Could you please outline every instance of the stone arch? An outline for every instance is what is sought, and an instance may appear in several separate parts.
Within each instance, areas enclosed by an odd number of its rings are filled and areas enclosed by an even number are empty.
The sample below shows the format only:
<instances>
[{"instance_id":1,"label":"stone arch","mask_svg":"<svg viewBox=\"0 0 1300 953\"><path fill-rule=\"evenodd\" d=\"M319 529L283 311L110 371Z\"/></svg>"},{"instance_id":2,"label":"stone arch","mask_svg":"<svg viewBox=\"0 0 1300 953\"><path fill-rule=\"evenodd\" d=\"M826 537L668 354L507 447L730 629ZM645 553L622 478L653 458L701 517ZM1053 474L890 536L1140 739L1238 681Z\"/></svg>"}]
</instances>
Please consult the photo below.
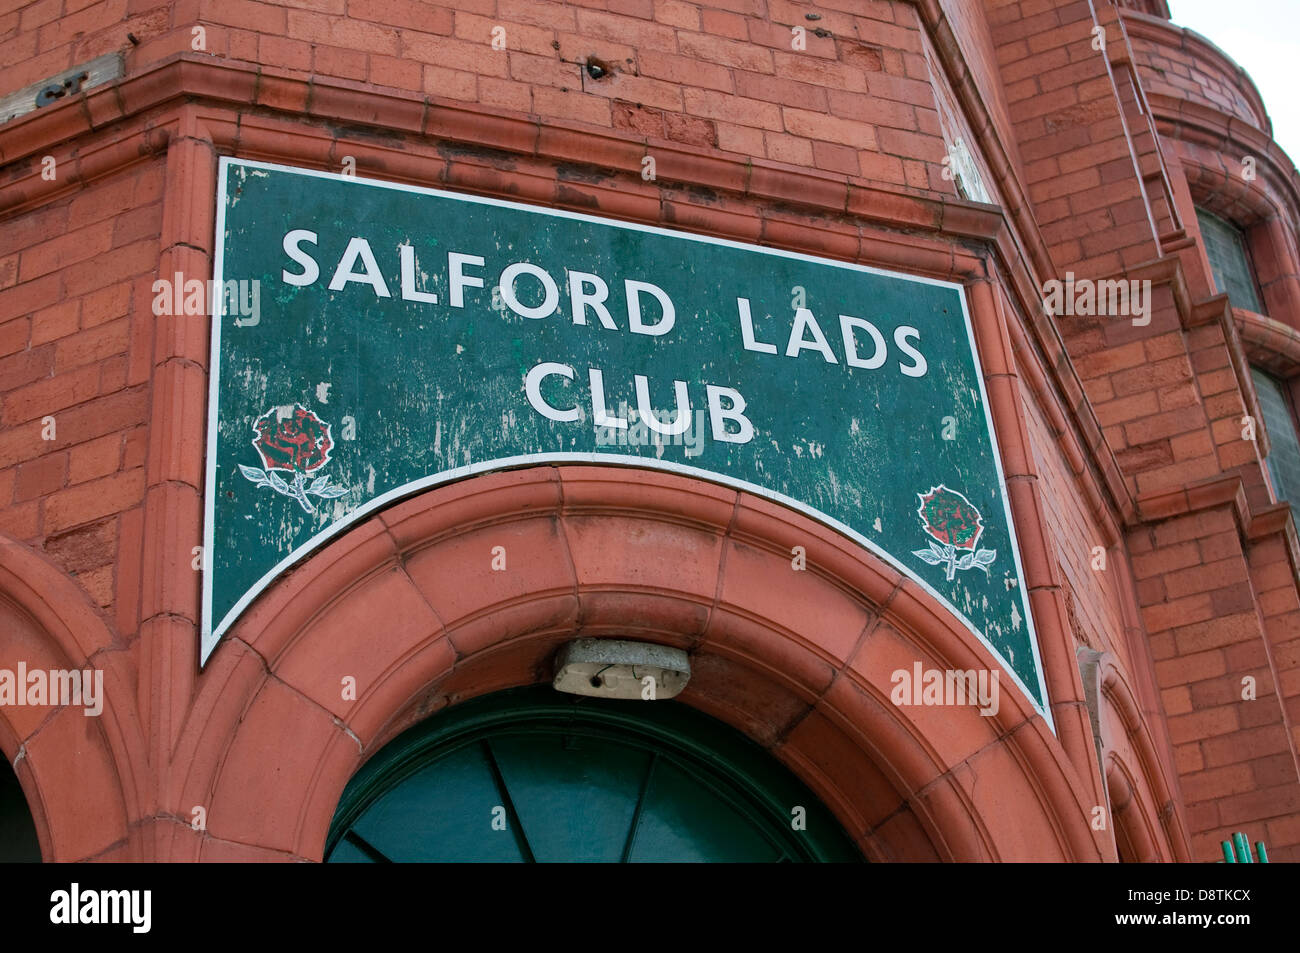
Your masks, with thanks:
<instances>
[{"instance_id":1,"label":"stone arch","mask_svg":"<svg viewBox=\"0 0 1300 953\"><path fill-rule=\"evenodd\" d=\"M1129 862L1155 863L1161 859L1157 840L1149 820L1138 784L1125 762L1113 752L1108 752L1105 763L1105 774L1114 830L1116 848L1119 859Z\"/></svg>"},{"instance_id":2,"label":"stone arch","mask_svg":"<svg viewBox=\"0 0 1300 953\"><path fill-rule=\"evenodd\" d=\"M102 713L88 717L81 706L0 706L0 748L14 767L35 823L43 859L66 862L91 859L144 860L137 839L131 836L130 820L141 815L140 779L136 774L146 763L135 703L135 691L124 649L85 591L57 567L18 541L0 535L0 668L15 672L21 661L29 671L100 669L104 674Z\"/></svg>"},{"instance_id":3,"label":"stone arch","mask_svg":"<svg viewBox=\"0 0 1300 953\"><path fill-rule=\"evenodd\" d=\"M1105 653L1099 659L1099 682L1102 705L1101 718L1102 763L1114 821L1117 846L1124 841L1128 859L1141 862L1188 862L1186 827L1176 805L1181 802L1157 752L1155 742L1125 673L1111 654Z\"/></svg>"},{"instance_id":4,"label":"stone arch","mask_svg":"<svg viewBox=\"0 0 1300 953\"><path fill-rule=\"evenodd\" d=\"M921 660L926 668L990 668L991 654L929 596L865 550L803 515L750 494L675 474L621 467L547 466L489 474L430 490L386 510L327 546L270 588L235 625L204 673L196 706L206 717L191 720L176 761L190 766L181 783L183 804L209 804L207 832L175 853L203 859L274 856L319 860L338 797L362 762L400 731L444 707L502 688L545 681L555 648L575 635L639 637L689 649L695 674L680 700L740 729L792 769L831 808L868 858L876 860L1097 860L1101 855L1078 792L1086 789L1044 721L1014 689L1005 689L997 715L983 718L974 708L902 708L890 703L891 673ZM806 548L808 570L793 571L790 552L796 544ZM490 552L498 544L507 550L506 572L492 570ZM339 685L349 675L357 681L357 700L345 700Z\"/></svg>"}]
</instances>

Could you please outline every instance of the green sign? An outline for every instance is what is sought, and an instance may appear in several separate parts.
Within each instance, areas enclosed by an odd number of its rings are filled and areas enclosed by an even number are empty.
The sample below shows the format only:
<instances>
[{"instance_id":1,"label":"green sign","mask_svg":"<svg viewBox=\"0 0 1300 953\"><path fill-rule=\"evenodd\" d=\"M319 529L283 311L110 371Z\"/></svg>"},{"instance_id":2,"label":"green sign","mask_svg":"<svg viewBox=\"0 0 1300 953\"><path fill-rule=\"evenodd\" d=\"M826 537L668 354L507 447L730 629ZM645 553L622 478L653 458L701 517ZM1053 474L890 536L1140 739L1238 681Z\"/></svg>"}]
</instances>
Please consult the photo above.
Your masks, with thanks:
<instances>
[{"instance_id":1,"label":"green sign","mask_svg":"<svg viewBox=\"0 0 1300 953\"><path fill-rule=\"evenodd\" d=\"M1007 671L1045 716L1045 688L986 398L961 286L760 247L477 197L226 158L220 168L214 286L222 291L212 344L202 655L205 661L231 623L279 574L364 517L413 492L481 472L541 463L584 462L668 470L742 488L808 514L887 560L934 595L997 654Z\"/></svg>"}]
</instances>

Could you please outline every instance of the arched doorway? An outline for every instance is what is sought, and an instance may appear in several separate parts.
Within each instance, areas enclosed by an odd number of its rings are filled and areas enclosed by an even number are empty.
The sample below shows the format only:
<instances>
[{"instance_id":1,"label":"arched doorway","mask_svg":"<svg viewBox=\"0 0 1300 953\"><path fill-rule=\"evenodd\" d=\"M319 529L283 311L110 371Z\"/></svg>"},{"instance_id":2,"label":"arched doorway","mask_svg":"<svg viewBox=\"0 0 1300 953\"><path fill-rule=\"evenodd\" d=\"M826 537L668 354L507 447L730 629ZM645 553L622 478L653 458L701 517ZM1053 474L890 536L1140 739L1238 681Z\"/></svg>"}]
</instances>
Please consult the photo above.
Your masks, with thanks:
<instances>
[{"instance_id":1,"label":"arched doorway","mask_svg":"<svg viewBox=\"0 0 1300 953\"><path fill-rule=\"evenodd\" d=\"M0 760L0 863L34 863L42 861L36 827L17 778L7 761Z\"/></svg>"},{"instance_id":2,"label":"arched doorway","mask_svg":"<svg viewBox=\"0 0 1300 953\"><path fill-rule=\"evenodd\" d=\"M849 861L862 859L827 809L786 769L734 729L675 702L622 702L567 696L543 687L501 692L458 707L404 732L372 758L345 789L327 844L325 859L332 862L434 861L559 862L748 862Z\"/></svg>"},{"instance_id":3,"label":"arched doorway","mask_svg":"<svg viewBox=\"0 0 1300 953\"><path fill-rule=\"evenodd\" d=\"M101 710L90 714L84 705L25 704L0 706L0 755L7 762L0 785L0 861L11 858L4 849L16 822L21 831L30 823L36 830L37 854L29 859L59 862L138 859L143 839L129 821L141 814L137 783L146 760L131 665L100 610L75 579L24 544L0 534L0 670L13 674L23 665L28 671L102 673ZM23 835L21 851L29 855L30 841Z\"/></svg>"},{"instance_id":4,"label":"arched doorway","mask_svg":"<svg viewBox=\"0 0 1300 953\"><path fill-rule=\"evenodd\" d=\"M324 860L343 792L365 764L405 731L499 691L550 683L557 650L573 638L616 638L654 642L688 651L693 677L675 702L728 725L794 773L834 814L862 856L873 860L1099 860L1100 841L1087 822L1093 798L1059 742L1021 693L1004 691L997 714L986 718L972 706L898 706L891 701L893 673L921 662L926 669L986 669L997 664L982 644L922 590L837 532L761 498L676 474L578 465L490 473L428 490L386 509L318 552L250 605L205 670L196 706L209 714L186 725L176 749L189 768L175 804L209 806L204 835L175 840L168 849L175 858ZM807 570L793 571L790 554L796 544L807 551ZM507 572L490 567L495 545L510 553Z\"/></svg>"}]
</instances>

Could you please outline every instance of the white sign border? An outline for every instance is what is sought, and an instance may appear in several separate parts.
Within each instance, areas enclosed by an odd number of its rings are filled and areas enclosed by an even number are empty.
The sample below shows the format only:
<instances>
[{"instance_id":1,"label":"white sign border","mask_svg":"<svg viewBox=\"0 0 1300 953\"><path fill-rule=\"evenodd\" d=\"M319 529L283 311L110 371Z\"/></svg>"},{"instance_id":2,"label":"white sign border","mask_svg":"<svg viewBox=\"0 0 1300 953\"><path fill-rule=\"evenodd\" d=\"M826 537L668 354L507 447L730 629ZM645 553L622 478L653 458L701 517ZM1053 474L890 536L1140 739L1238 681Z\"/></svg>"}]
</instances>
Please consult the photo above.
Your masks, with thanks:
<instances>
[{"instance_id":1,"label":"white sign border","mask_svg":"<svg viewBox=\"0 0 1300 953\"><path fill-rule=\"evenodd\" d=\"M581 463L638 467L669 471L744 490L794 509L837 531L861 545L912 580L953 614L991 653L1055 734L1039 645L1028 594L1001 456L963 284L769 247L493 198L222 155L219 159L214 250L214 286L219 289L223 281L227 182L230 168L240 166L450 199L644 232L680 240L695 241L953 289L959 298L992 448L1007 529L1016 568L1018 587L1042 697L1049 703L1041 706L1002 654L949 600L888 552L852 528L810 506L778 492L711 471L641 456L600 453L558 453L528 454L495 459L445 471L404 484L374 498L318 532L270 569L249 589L214 628L212 622L212 577L210 561L214 540L217 417L221 329L225 312L225 295L219 295L220 311L212 316L204 502L204 547L199 666L202 670L223 636L252 601L291 565L366 516L406 496L434 486L486 472L549 463Z\"/></svg>"}]
</instances>

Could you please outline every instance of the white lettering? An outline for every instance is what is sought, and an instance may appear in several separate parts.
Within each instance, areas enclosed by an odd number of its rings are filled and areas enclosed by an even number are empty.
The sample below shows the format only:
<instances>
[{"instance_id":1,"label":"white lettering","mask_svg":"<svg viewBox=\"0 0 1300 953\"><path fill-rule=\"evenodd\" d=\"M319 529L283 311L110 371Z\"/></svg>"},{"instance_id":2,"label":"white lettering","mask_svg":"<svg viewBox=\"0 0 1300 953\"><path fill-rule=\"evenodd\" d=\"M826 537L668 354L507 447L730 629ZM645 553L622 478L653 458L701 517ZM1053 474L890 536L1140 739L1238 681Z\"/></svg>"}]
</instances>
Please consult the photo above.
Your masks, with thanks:
<instances>
[{"instance_id":1,"label":"white lettering","mask_svg":"<svg viewBox=\"0 0 1300 953\"><path fill-rule=\"evenodd\" d=\"M887 346L882 334L872 323L863 319L846 315L840 315L842 337L845 350L845 359L848 366L857 368L874 369L881 367L887 359ZM859 328L868 332L874 342L875 350L870 358L865 360L859 357L853 328Z\"/></svg>"},{"instance_id":2,"label":"white lettering","mask_svg":"<svg viewBox=\"0 0 1300 953\"><path fill-rule=\"evenodd\" d=\"M785 353L786 357L796 357L802 349L811 349L820 351L827 363L834 364L838 362L823 333L810 310L805 308L796 309L795 318ZM811 330L814 339L810 341L802 336L805 330Z\"/></svg>"},{"instance_id":3,"label":"white lettering","mask_svg":"<svg viewBox=\"0 0 1300 953\"><path fill-rule=\"evenodd\" d=\"M386 298L391 297L369 243L364 238L352 237L340 261L328 286L329 290L336 291L342 290L348 282L352 282L369 284L374 288L377 297ZM353 271L354 265L359 257L365 269L364 273Z\"/></svg>"},{"instance_id":4,"label":"white lettering","mask_svg":"<svg viewBox=\"0 0 1300 953\"><path fill-rule=\"evenodd\" d=\"M463 266L468 265L475 267L482 267L486 263L483 257L450 252L448 256L450 299L451 306L458 308L464 307L463 292L464 287L473 287L480 288L484 287L484 278L473 276L468 276L463 273Z\"/></svg>"},{"instance_id":5,"label":"white lettering","mask_svg":"<svg viewBox=\"0 0 1300 953\"><path fill-rule=\"evenodd\" d=\"M609 292L608 285L600 276L588 273L569 271L568 276L568 283L571 302L572 320L575 325L586 325L585 309L589 306L595 312L602 326L610 330L617 330L616 324L604 303L608 298ZM594 290L590 293L583 290L589 284Z\"/></svg>"},{"instance_id":6,"label":"white lettering","mask_svg":"<svg viewBox=\"0 0 1300 953\"><path fill-rule=\"evenodd\" d=\"M543 378L554 375L562 376L572 380L576 377L573 368L565 364L545 362L537 365L528 372L525 381L525 388L529 404L546 418L560 422L573 422L580 419L581 411L577 406L569 410L561 410L553 407L542 398L540 391L540 383Z\"/></svg>"},{"instance_id":7,"label":"white lettering","mask_svg":"<svg viewBox=\"0 0 1300 953\"><path fill-rule=\"evenodd\" d=\"M907 326L898 326L894 332L894 341L897 346L915 362L911 365L899 364L900 371L907 376L917 378L924 376L927 372L928 367L925 358L919 351L907 343L907 338L912 337L919 343L919 331L915 328Z\"/></svg>"},{"instance_id":8,"label":"white lettering","mask_svg":"<svg viewBox=\"0 0 1300 953\"><path fill-rule=\"evenodd\" d=\"M416 290L416 279L417 265L414 247L408 244L404 244L400 246L401 270L401 292L403 300L421 303L436 304L438 300L436 294Z\"/></svg>"},{"instance_id":9,"label":"white lettering","mask_svg":"<svg viewBox=\"0 0 1300 953\"><path fill-rule=\"evenodd\" d=\"M589 372L594 423L595 427L611 427L623 429L628 427L628 422L626 418L613 417L609 416L606 405L602 371L592 368Z\"/></svg>"},{"instance_id":10,"label":"white lettering","mask_svg":"<svg viewBox=\"0 0 1300 953\"><path fill-rule=\"evenodd\" d=\"M709 384L705 386L710 416L713 438L717 441L746 444L753 438L754 430L752 424L743 413L747 405L743 396L733 388ZM727 431L725 424L728 419L738 424L739 430L734 433ZM722 405L721 400L725 397L731 405L725 409Z\"/></svg>"},{"instance_id":11,"label":"white lettering","mask_svg":"<svg viewBox=\"0 0 1300 953\"><path fill-rule=\"evenodd\" d=\"M559 298L559 291L553 279L545 270L529 262L519 262L509 265L502 273L500 279L501 298L511 310L523 317L534 319L545 319L557 309ZM520 302L515 293L514 283L521 274L531 275L540 281L544 290L544 298L542 303L536 307L528 307Z\"/></svg>"},{"instance_id":12,"label":"white lettering","mask_svg":"<svg viewBox=\"0 0 1300 953\"><path fill-rule=\"evenodd\" d=\"M292 260L303 268L302 274L293 275L286 270L282 272L282 281L287 284L298 286L309 286L319 278L319 266L313 258L300 248L301 243L305 241L315 245L319 238L313 230L295 229L286 233L283 240L283 248Z\"/></svg>"},{"instance_id":13,"label":"white lettering","mask_svg":"<svg viewBox=\"0 0 1300 953\"><path fill-rule=\"evenodd\" d=\"M634 375L635 387L640 417L650 429L658 433L671 436L683 433L690 426L690 405L686 382L682 380L674 380L674 389L676 405L676 417L671 424L659 420L650 400L647 377L640 375Z\"/></svg>"},{"instance_id":14,"label":"white lettering","mask_svg":"<svg viewBox=\"0 0 1300 953\"><path fill-rule=\"evenodd\" d=\"M738 297L737 301L742 333L742 342L745 349L760 353L777 354L777 349L774 344L757 341L755 337L749 299Z\"/></svg>"},{"instance_id":15,"label":"white lettering","mask_svg":"<svg viewBox=\"0 0 1300 953\"><path fill-rule=\"evenodd\" d=\"M635 333L656 336L664 335L673 327L675 320L675 308L669 296L661 289L653 284L628 279L624 282L629 318L629 329ZM661 319L657 324L648 325L643 322L641 313L640 292L648 292L659 301L662 311Z\"/></svg>"}]
</instances>

